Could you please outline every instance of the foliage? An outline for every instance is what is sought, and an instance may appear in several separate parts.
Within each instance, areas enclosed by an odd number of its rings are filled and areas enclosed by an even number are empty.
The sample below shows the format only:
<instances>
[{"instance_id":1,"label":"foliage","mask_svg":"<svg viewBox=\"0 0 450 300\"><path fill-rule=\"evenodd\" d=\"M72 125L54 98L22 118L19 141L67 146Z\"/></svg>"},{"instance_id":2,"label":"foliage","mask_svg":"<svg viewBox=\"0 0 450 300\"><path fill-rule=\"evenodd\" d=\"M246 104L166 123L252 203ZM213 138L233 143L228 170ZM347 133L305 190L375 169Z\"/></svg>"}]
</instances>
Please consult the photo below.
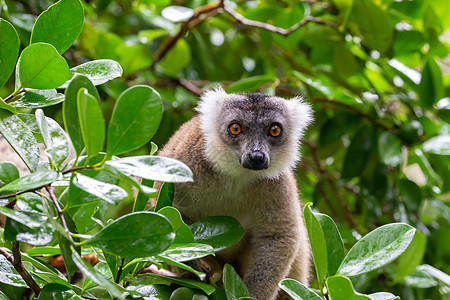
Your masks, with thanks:
<instances>
[{"instance_id":1,"label":"foliage","mask_svg":"<svg viewBox=\"0 0 450 300\"><path fill-rule=\"evenodd\" d=\"M322 299L326 292L331 299L395 299L395 294L405 299L446 299L449 293L450 181L450 119L448 51L449 11L445 1L340 0L318 1L177 1L174 7L170 1L115 1L103 0L19 1L1 0L0 11L0 132L22 159L32 174L21 175L14 164L0 161L0 212L7 217L1 251L0 297L18 298L27 285L41 300L59 295L61 299L88 297L99 298L152 296L162 299L236 299L249 294L230 265L224 268L224 290L195 280L165 277L149 273L135 276L140 269L152 264L158 267L178 266L202 279L206 276L184 262L210 255L235 243L242 236L242 229L232 218L207 218L189 228L170 204L171 184L164 184L164 193L158 200L157 211L145 211L146 199L154 194L151 181L182 182L193 180L189 168L178 162L154 156L155 144L162 145L179 125L192 116L192 109L203 89L221 83L228 92L259 91L288 98L301 93L314 107L316 120L304 141L303 160L296 171L303 196L325 215L314 212L308 204L304 211L317 277L313 290L289 279L279 284L295 298ZM40 256L63 254L67 276L42 261ZM70 284L70 278L78 268L88 277L81 286ZM100 261L94 268L81 257L95 252ZM40 161L38 142L44 144L49 163ZM72 147L76 159L68 159Z\"/></svg>"}]
</instances>

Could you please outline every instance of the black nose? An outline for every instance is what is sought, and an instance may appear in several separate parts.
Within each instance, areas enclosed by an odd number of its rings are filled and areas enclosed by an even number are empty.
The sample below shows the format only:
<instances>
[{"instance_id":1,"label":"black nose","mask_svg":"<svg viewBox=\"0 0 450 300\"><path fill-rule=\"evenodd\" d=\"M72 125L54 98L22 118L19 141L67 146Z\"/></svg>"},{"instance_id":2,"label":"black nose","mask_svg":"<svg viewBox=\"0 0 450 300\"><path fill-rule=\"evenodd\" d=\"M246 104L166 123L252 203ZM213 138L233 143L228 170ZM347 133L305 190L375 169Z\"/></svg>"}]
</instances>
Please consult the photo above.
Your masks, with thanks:
<instances>
[{"instance_id":1,"label":"black nose","mask_svg":"<svg viewBox=\"0 0 450 300\"><path fill-rule=\"evenodd\" d=\"M269 166L269 160L268 158L263 152L259 151L254 151L250 153L249 153L245 156L241 162L241 165L245 168L252 170L260 170L267 169Z\"/></svg>"}]
</instances>

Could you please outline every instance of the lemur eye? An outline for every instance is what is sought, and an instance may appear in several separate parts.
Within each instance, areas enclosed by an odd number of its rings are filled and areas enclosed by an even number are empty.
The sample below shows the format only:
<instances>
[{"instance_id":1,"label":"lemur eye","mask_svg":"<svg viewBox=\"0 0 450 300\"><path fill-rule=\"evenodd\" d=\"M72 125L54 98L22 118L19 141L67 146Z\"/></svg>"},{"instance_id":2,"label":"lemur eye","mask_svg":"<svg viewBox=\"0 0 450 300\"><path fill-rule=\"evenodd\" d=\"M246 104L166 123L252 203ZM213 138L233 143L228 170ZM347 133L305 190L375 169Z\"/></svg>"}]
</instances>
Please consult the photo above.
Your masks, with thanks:
<instances>
[{"instance_id":1,"label":"lemur eye","mask_svg":"<svg viewBox=\"0 0 450 300\"><path fill-rule=\"evenodd\" d=\"M282 128L278 125L273 124L270 129L269 132L269 133L272 137L276 137L280 136L282 132Z\"/></svg>"},{"instance_id":2,"label":"lemur eye","mask_svg":"<svg viewBox=\"0 0 450 300\"><path fill-rule=\"evenodd\" d=\"M240 125L236 123L234 123L230 125L229 128L228 127L230 133L235 136L241 133L242 131L242 129Z\"/></svg>"}]
</instances>

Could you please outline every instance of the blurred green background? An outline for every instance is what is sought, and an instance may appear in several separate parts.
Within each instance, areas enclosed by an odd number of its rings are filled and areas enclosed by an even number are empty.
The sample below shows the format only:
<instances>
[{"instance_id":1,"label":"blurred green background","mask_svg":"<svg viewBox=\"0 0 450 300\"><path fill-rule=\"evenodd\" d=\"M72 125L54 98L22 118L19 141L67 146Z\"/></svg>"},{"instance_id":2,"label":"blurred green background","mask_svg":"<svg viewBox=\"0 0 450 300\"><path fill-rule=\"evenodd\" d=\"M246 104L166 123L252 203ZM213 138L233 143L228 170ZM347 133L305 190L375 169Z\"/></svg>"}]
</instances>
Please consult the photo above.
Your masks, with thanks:
<instances>
[{"instance_id":1,"label":"blurred green background","mask_svg":"<svg viewBox=\"0 0 450 300\"><path fill-rule=\"evenodd\" d=\"M193 109L203 90L220 84L229 92L257 91L288 98L301 94L313 105L316 119L306 135L302 151L303 159L296 171L303 201L314 203L315 208L329 215L337 222L346 243L350 246L362 235L383 224L394 222L405 222L415 227L423 234L416 238L407 253L387 267L353 279L355 289L361 292L391 291L405 299L450 299L450 193L450 47L450 5L447 0L386 0L226 1L224 10L221 2L197 0L190 1L140 0L129 1L94 0L85 2L85 26L77 41L64 55L71 68L89 60L108 58L118 61L124 69L124 76L98 87L106 120L110 117L116 98L127 87L138 84L149 84L160 93L164 102L164 117L154 141L160 148L174 131L194 114ZM0 0L0 16L10 21L18 31L22 49L28 45L32 26L38 15L55 1L45 0ZM62 124L61 105L44 109L46 114ZM0 91L0 96L5 97L14 91L13 76ZM147 154L150 149L147 145L132 154Z\"/></svg>"}]
</instances>

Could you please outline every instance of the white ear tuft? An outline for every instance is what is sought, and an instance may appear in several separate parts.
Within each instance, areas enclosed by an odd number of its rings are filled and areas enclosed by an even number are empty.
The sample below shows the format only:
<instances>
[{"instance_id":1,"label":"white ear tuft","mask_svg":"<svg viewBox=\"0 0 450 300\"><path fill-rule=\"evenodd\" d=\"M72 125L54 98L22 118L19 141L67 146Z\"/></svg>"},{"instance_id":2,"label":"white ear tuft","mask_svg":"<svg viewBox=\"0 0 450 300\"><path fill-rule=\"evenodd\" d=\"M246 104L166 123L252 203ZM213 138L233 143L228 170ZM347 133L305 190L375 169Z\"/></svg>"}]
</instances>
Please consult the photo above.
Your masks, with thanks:
<instances>
[{"instance_id":1,"label":"white ear tuft","mask_svg":"<svg viewBox=\"0 0 450 300\"><path fill-rule=\"evenodd\" d=\"M313 122L314 117L313 116L313 111L310 105L304 101L302 97L298 96L286 101L288 109L289 109L292 123L297 130L300 131L300 135L302 135L304 131L307 127L309 125Z\"/></svg>"},{"instance_id":2,"label":"white ear tuft","mask_svg":"<svg viewBox=\"0 0 450 300\"><path fill-rule=\"evenodd\" d=\"M215 115L218 110L217 108L221 106L224 100L227 95L225 91L224 91L222 87L219 86L211 90L206 91L201 97L197 107L196 109L199 113L204 115L207 116L211 114Z\"/></svg>"}]
</instances>

